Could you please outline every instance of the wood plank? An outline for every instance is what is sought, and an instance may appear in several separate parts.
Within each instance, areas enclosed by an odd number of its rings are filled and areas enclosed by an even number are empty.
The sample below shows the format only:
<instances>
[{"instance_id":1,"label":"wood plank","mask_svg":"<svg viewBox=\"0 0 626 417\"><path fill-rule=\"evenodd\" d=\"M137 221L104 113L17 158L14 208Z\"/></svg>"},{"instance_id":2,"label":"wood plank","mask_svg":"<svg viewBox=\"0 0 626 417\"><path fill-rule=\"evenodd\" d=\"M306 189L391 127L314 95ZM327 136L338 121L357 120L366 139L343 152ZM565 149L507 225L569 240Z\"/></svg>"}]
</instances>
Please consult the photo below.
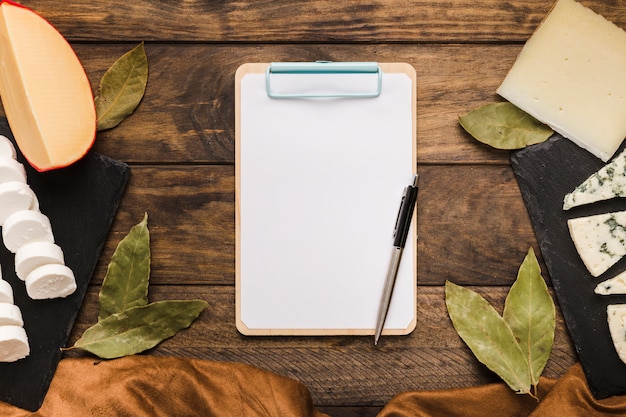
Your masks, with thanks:
<instances>
[{"instance_id":1,"label":"wood plank","mask_svg":"<svg viewBox=\"0 0 626 417\"><path fill-rule=\"evenodd\" d=\"M442 285L446 279L465 284L482 285L505 285L512 282L526 253L531 245L539 255L537 242L512 170L509 166L425 165L420 167L420 193L418 197L418 280L420 285ZM154 283L219 284L234 285L235 245L234 204L234 168L230 166L132 166L130 180L95 273L94 282L100 282L116 245L132 226L140 221L147 211L152 241L153 277Z\"/></svg>"},{"instance_id":2,"label":"wood plank","mask_svg":"<svg viewBox=\"0 0 626 417\"><path fill-rule=\"evenodd\" d=\"M361 406L380 407L396 394L409 390L426 390L473 386L498 380L484 366L477 362L453 328L447 314L442 287L418 287L418 307L419 318L417 329L409 336L384 337L376 348L371 337L243 337L235 328L234 288L227 286L151 285L149 294L150 300L202 298L211 306L191 326L149 352L150 354L192 357L218 361L233 361L246 363L302 381L312 393L316 405L324 406ZM562 375L576 360L561 316L559 314L553 352L544 374L553 378ZM91 286L70 339L70 344L97 319L97 300L98 286ZM501 312L508 287L472 287L486 298ZM71 356L82 355L78 352L73 351L65 353Z\"/></svg>"},{"instance_id":3,"label":"wood plank","mask_svg":"<svg viewBox=\"0 0 626 417\"><path fill-rule=\"evenodd\" d=\"M127 163L199 163L234 164L234 75L238 66L246 62L266 62L280 60L312 60L351 61L368 60L408 62L417 69L418 104L417 113L418 163L471 163L508 164L508 152L497 151L475 141L458 126L458 116L480 105L499 100L495 91L517 56L521 46L497 45L307 45L233 46L223 45L172 45L150 44L146 46L150 66L150 76L145 98L135 113L113 130L99 132L95 148L98 152ZM85 67L95 91L103 73L115 60L134 45L121 44L107 45L78 44L75 48Z\"/></svg>"},{"instance_id":4,"label":"wood plank","mask_svg":"<svg viewBox=\"0 0 626 417\"><path fill-rule=\"evenodd\" d=\"M524 42L550 9L552 2L541 0L483 0L479 2L468 0L443 1L419 0L411 2L392 0L362 2L319 0L297 1L211 1L193 0L172 3L143 0L130 2L119 0L103 2L87 2L80 0L53 2L42 0L22 0L21 3L36 10L58 28L62 34L72 41L127 41L136 40L159 41L230 42L366 42L504 42ZM621 6L604 0L583 0L581 2L626 28L626 17Z\"/></svg>"}]
</instances>

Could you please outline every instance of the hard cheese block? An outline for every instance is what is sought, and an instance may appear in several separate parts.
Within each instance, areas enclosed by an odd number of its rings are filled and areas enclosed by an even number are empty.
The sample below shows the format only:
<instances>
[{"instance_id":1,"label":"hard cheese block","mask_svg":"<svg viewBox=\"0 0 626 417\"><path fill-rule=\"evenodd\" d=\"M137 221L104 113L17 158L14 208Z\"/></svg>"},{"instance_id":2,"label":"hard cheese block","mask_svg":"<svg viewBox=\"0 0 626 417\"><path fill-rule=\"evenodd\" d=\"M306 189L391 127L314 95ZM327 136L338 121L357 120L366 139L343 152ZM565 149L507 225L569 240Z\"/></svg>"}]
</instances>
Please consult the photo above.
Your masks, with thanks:
<instances>
[{"instance_id":1,"label":"hard cheese block","mask_svg":"<svg viewBox=\"0 0 626 417\"><path fill-rule=\"evenodd\" d=\"M503 97L562 135L606 162L611 158L626 136L626 48L626 32L596 13L573 0L558 0L552 10L526 43L513 66L497 91Z\"/></svg>"},{"instance_id":2,"label":"hard cheese block","mask_svg":"<svg viewBox=\"0 0 626 417\"><path fill-rule=\"evenodd\" d=\"M564 318L591 390L597 398L626 393L626 365L620 359L614 347L607 322L607 305L626 303L626 295L603 296L595 293L595 288L600 282L615 276L626 269L626 258L622 258L605 273L596 278L588 271L577 251L568 229L567 221L572 218L626 210L626 200L618 198L582 206L567 210L562 209L563 197L605 164L601 160L556 133L547 141L512 153L511 162L538 240L542 254Z\"/></svg>"},{"instance_id":3,"label":"hard cheese block","mask_svg":"<svg viewBox=\"0 0 626 417\"><path fill-rule=\"evenodd\" d=\"M49 217L56 241L63 250L66 264L74 271L77 287L76 291L68 297L46 300L34 300L27 295L25 282L18 278L15 271L14 255L0 243L0 261L3 277L13 288L15 305L20 307L31 350L28 357L12 363L0 363L0 400L30 410L35 410L40 407L62 354L61 348L65 347L77 313L80 307L124 190L130 173L129 167L125 164L91 152L83 159L68 168L42 173L25 164L29 184L36 193L41 211ZM13 138L6 119L0 119L0 134ZM24 162L20 154L19 159Z\"/></svg>"}]
</instances>

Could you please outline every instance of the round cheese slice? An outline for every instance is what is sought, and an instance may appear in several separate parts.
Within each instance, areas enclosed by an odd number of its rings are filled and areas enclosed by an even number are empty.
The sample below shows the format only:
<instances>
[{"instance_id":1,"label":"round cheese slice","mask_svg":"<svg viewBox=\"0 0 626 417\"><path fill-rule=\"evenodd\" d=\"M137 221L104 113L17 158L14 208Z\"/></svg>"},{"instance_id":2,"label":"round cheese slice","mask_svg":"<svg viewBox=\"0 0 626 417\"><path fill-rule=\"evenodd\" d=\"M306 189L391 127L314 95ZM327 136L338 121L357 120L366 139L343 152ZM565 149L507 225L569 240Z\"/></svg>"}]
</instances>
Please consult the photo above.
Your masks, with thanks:
<instances>
[{"instance_id":1,"label":"round cheese slice","mask_svg":"<svg viewBox=\"0 0 626 417\"><path fill-rule=\"evenodd\" d=\"M46 299L66 297L74 292L77 288L75 278L71 269L64 265L54 264L49 264L38 267L27 276L25 281L27 294L33 299Z\"/></svg>"},{"instance_id":2,"label":"round cheese slice","mask_svg":"<svg viewBox=\"0 0 626 417\"><path fill-rule=\"evenodd\" d=\"M26 182L26 174L24 166L20 163L14 159L9 157L0 157L0 183L14 181Z\"/></svg>"},{"instance_id":3,"label":"round cheese slice","mask_svg":"<svg viewBox=\"0 0 626 417\"><path fill-rule=\"evenodd\" d=\"M23 327L11 325L0 326L0 362L14 362L20 359L24 358L30 354L29 345L27 335Z\"/></svg>"},{"instance_id":4,"label":"round cheese slice","mask_svg":"<svg viewBox=\"0 0 626 417\"><path fill-rule=\"evenodd\" d=\"M0 135L0 157L2 158L6 158L15 159L16 157L16 151L15 147L11 141L10 140L10 139L3 135Z\"/></svg>"},{"instance_id":5,"label":"round cheese slice","mask_svg":"<svg viewBox=\"0 0 626 417\"><path fill-rule=\"evenodd\" d=\"M0 303L6 303L13 304L14 302L13 290L9 282L8 282L4 280L0 279Z\"/></svg>"},{"instance_id":6,"label":"round cheese slice","mask_svg":"<svg viewBox=\"0 0 626 417\"><path fill-rule=\"evenodd\" d=\"M35 195L31 188L26 183L17 181L9 181L11 182L0 183L0 226L2 226L8 217L18 211L31 209L34 206L38 207L38 203Z\"/></svg>"},{"instance_id":7,"label":"round cheese slice","mask_svg":"<svg viewBox=\"0 0 626 417\"><path fill-rule=\"evenodd\" d=\"M25 280L28 275L35 269L46 264L64 264L64 255L62 249L54 243L48 242L32 242L24 245L17 250L14 260L16 273L21 280Z\"/></svg>"},{"instance_id":8,"label":"round cheese slice","mask_svg":"<svg viewBox=\"0 0 626 417\"><path fill-rule=\"evenodd\" d=\"M45 215L38 211L30 210L23 210L14 213L6 219L2 228L2 235L4 243L7 249L14 253L25 244L33 242L47 242L54 243L54 237L49 219Z\"/></svg>"},{"instance_id":9,"label":"round cheese slice","mask_svg":"<svg viewBox=\"0 0 626 417\"><path fill-rule=\"evenodd\" d=\"M14 304L10 303L0 303L0 326L11 325L18 326L22 326L24 325L20 308Z\"/></svg>"}]
</instances>

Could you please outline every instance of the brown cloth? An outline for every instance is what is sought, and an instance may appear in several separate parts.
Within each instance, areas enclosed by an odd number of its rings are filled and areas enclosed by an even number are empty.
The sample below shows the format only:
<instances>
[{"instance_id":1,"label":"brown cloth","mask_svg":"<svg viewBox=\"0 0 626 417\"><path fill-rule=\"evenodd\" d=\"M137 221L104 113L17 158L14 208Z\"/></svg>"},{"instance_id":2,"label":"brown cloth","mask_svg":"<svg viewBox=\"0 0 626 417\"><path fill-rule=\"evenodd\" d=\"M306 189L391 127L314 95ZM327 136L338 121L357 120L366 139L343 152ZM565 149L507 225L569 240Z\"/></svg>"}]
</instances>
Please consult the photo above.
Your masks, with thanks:
<instances>
[{"instance_id":1,"label":"brown cloth","mask_svg":"<svg viewBox=\"0 0 626 417\"><path fill-rule=\"evenodd\" d=\"M102 361L86 358L69 358L61 361L42 406L37 412L30 412L0 402L0 416L7 417L116 417L251 416L329 417L315 409L309 391L299 382L248 365L183 358L144 356L140 355L109 361ZM626 396L618 396L596 401L589 391L580 365L576 364L559 380L542 378L539 385L538 401L526 395L515 395L503 382L461 389L401 393L387 403L377 417L487 417L491 416L572 417L626 416Z\"/></svg>"}]
</instances>

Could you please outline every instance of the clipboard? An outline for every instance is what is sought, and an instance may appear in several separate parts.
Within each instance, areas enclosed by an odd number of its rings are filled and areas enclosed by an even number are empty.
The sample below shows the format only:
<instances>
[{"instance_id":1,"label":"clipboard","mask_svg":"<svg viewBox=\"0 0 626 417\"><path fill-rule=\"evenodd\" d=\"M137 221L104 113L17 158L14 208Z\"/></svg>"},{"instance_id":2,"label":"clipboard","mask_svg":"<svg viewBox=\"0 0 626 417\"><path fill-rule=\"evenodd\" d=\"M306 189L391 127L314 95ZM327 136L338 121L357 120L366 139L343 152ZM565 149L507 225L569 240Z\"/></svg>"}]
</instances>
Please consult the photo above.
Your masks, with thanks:
<instances>
[{"instance_id":1,"label":"clipboard","mask_svg":"<svg viewBox=\"0 0 626 417\"><path fill-rule=\"evenodd\" d=\"M416 171L416 72L411 65L403 63L248 63L239 67L235 75L236 135L236 328L244 335L373 335L392 247L394 226L402 193ZM383 334L405 335L416 327L417 260L417 213L415 209L405 251L399 270Z\"/></svg>"}]
</instances>

